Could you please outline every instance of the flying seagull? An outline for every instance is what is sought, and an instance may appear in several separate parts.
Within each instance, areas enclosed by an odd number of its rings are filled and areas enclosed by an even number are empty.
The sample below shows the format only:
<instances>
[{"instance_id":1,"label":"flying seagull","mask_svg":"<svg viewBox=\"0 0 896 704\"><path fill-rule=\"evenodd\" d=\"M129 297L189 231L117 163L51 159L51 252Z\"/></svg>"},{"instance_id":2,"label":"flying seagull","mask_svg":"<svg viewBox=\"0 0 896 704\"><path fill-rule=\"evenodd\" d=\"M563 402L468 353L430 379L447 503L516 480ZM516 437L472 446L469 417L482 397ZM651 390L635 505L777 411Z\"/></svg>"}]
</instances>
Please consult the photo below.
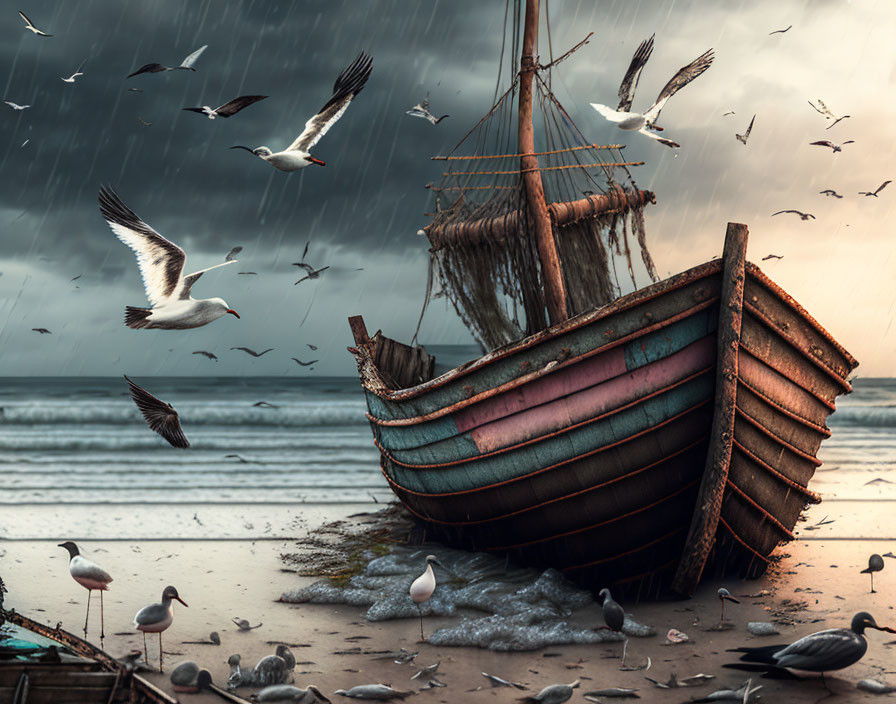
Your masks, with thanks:
<instances>
[{"instance_id":1,"label":"flying seagull","mask_svg":"<svg viewBox=\"0 0 896 704\"><path fill-rule=\"evenodd\" d=\"M884 181L874 192L863 191L865 192L859 192L859 195L863 195L867 197L878 197L879 192L883 190L891 182L891 180Z\"/></svg>"},{"instance_id":2,"label":"flying seagull","mask_svg":"<svg viewBox=\"0 0 896 704\"><path fill-rule=\"evenodd\" d=\"M745 133L743 134L736 134L736 139L743 143L746 146L749 137L755 120L755 113Z\"/></svg>"},{"instance_id":3,"label":"flying seagull","mask_svg":"<svg viewBox=\"0 0 896 704\"><path fill-rule=\"evenodd\" d=\"M44 328L32 328L32 332L33 331L40 333L41 335L46 334L53 334L48 329Z\"/></svg>"},{"instance_id":4,"label":"flying seagull","mask_svg":"<svg viewBox=\"0 0 896 704\"><path fill-rule=\"evenodd\" d=\"M206 357L217 362L218 360L217 356L210 352L203 350L198 350L191 353L193 355L201 355Z\"/></svg>"},{"instance_id":5,"label":"flying seagull","mask_svg":"<svg viewBox=\"0 0 896 704\"><path fill-rule=\"evenodd\" d=\"M320 360L313 360L309 362L304 362L296 358L291 358L291 359L301 366L305 367L310 366L319 361Z\"/></svg>"},{"instance_id":6,"label":"flying seagull","mask_svg":"<svg viewBox=\"0 0 896 704\"><path fill-rule=\"evenodd\" d=\"M824 116L826 120L832 120L833 122L825 129L830 129L842 120L850 117L850 115L836 116L824 103L821 99L817 99L817 105L811 101L808 101L810 105L820 114Z\"/></svg>"},{"instance_id":7,"label":"flying seagull","mask_svg":"<svg viewBox=\"0 0 896 704\"><path fill-rule=\"evenodd\" d=\"M262 356L268 352L273 351L274 348L270 348L263 351L259 353L251 349L244 347L232 347L231 350L239 350L243 351L252 356L257 358Z\"/></svg>"},{"instance_id":8,"label":"flying seagull","mask_svg":"<svg viewBox=\"0 0 896 704\"><path fill-rule=\"evenodd\" d=\"M355 61L339 75L334 85L333 94L317 114L308 120L303 131L292 144L283 151L275 153L268 147L262 146L252 149L238 144L230 149L243 149L252 153L266 161L279 170L289 172L301 169L313 163L324 167L325 162L311 156L310 151L327 132L342 116L352 100L364 87L371 74L373 61L371 57L362 52Z\"/></svg>"},{"instance_id":9,"label":"flying seagull","mask_svg":"<svg viewBox=\"0 0 896 704\"><path fill-rule=\"evenodd\" d=\"M774 216L781 214L791 213L799 215L801 220L816 219L814 215L809 213L804 213L800 211L790 209L792 210L784 210L771 214Z\"/></svg>"},{"instance_id":10,"label":"flying seagull","mask_svg":"<svg viewBox=\"0 0 896 704\"><path fill-rule=\"evenodd\" d=\"M74 73L68 78L59 76L63 82L74 84L77 77L84 75L81 71L86 63L86 58Z\"/></svg>"},{"instance_id":11,"label":"flying seagull","mask_svg":"<svg viewBox=\"0 0 896 704\"><path fill-rule=\"evenodd\" d=\"M777 259L777 260L784 259L782 255L771 254L771 253L762 258L762 261L767 261Z\"/></svg>"},{"instance_id":12,"label":"flying seagull","mask_svg":"<svg viewBox=\"0 0 896 704\"><path fill-rule=\"evenodd\" d=\"M20 105L10 101L4 101L5 104L9 106L14 110L19 111L24 110L31 107L30 105Z\"/></svg>"},{"instance_id":13,"label":"flying seagull","mask_svg":"<svg viewBox=\"0 0 896 704\"><path fill-rule=\"evenodd\" d=\"M243 246L234 246L230 251L225 257L225 261L231 261L243 250Z\"/></svg>"},{"instance_id":14,"label":"flying seagull","mask_svg":"<svg viewBox=\"0 0 896 704\"><path fill-rule=\"evenodd\" d=\"M309 273L297 281L293 284L296 285L301 282L308 279L315 279L319 278L320 274L330 268L329 265L316 270L304 263L301 263L296 265L305 268Z\"/></svg>"},{"instance_id":15,"label":"flying seagull","mask_svg":"<svg viewBox=\"0 0 896 704\"><path fill-rule=\"evenodd\" d=\"M318 349L318 347L310 343L306 343L310 350L315 351L319 350Z\"/></svg>"},{"instance_id":16,"label":"flying seagull","mask_svg":"<svg viewBox=\"0 0 896 704\"><path fill-rule=\"evenodd\" d=\"M239 274L237 275L257 275L257 272L251 271L242 271L237 273Z\"/></svg>"},{"instance_id":17,"label":"flying seagull","mask_svg":"<svg viewBox=\"0 0 896 704\"><path fill-rule=\"evenodd\" d=\"M36 35L44 37L52 37L53 35L44 32L38 29L33 23L22 11L18 11L18 13L25 22L25 28L32 32Z\"/></svg>"},{"instance_id":18,"label":"flying seagull","mask_svg":"<svg viewBox=\"0 0 896 704\"><path fill-rule=\"evenodd\" d=\"M829 197L834 197L840 199L844 197L832 189L826 189L819 192L821 194L825 195Z\"/></svg>"},{"instance_id":19,"label":"flying seagull","mask_svg":"<svg viewBox=\"0 0 896 704\"><path fill-rule=\"evenodd\" d=\"M137 118L144 127L148 127L152 125L152 123L147 121L143 120L141 116L137 115Z\"/></svg>"},{"instance_id":20,"label":"flying seagull","mask_svg":"<svg viewBox=\"0 0 896 704\"><path fill-rule=\"evenodd\" d=\"M148 300L153 308L126 307L125 324L131 328L189 329L203 326L226 314L238 315L222 298L192 299L191 288L205 272L234 263L234 259L184 276L183 270L186 254L180 247L166 239L143 221L125 205L111 188L102 187L99 194L100 211L117 237L135 252Z\"/></svg>"},{"instance_id":21,"label":"flying seagull","mask_svg":"<svg viewBox=\"0 0 896 704\"><path fill-rule=\"evenodd\" d=\"M186 450L190 445L181 428L177 411L169 404L157 398L144 389L135 384L132 380L125 375L129 388L131 396L150 428L174 447Z\"/></svg>"},{"instance_id":22,"label":"flying seagull","mask_svg":"<svg viewBox=\"0 0 896 704\"><path fill-rule=\"evenodd\" d=\"M267 98L269 96L255 95L240 96L218 107L213 109L208 106L204 106L196 108L184 108L183 111L190 111L202 114L207 115L209 119L215 119L216 117L227 118L237 113L252 104Z\"/></svg>"},{"instance_id":23,"label":"flying seagull","mask_svg":"<svg viewBox=\"0 0 896 704\"><path fill-rule=\"evenodd\" d=\"M776 30L769 33L769 36L780 33L785 33L791 29L793 25L789 25L787 28L783 29Z\"/></svg>"},{"instance_id":24,"label":"flying seagull","mask_svg":"<svg viewBox=\"0 0 896 704\"><path fill-rule=\"evenodd\" d=\"M409 110L406 111L406 114L413 117L418 117L429 121L431 124L436 125L444 119L450 116L447 114L437 118L429 111L429 100L427 98Z\"/></svg>"},{"instance_id":25,"label":"flying seagull","mask_svg":"<svg viewBox=\"0 0 896 704\"><path fill-rule=\"evenodd\" d=\"M195 71L194 64L199 57L206 49L208 45L204 45L185 58L179 66L171 67L167 67L157 63L149 63L144 65L126 77L129 78L144 73L156 73L181 69Z\"/></svg>"},{"instance_id":26,"label":"flying seagull","mask_svg":"<svg viewBox=\"0 0 896 704\"><path fill-rule=\"evenodd\" d=\"M732 110L724 113L721 115L724 116L732 115L736 114L736 112Z\"/></svg>"},{"instance_id":27,"label":"flying seagull","mask_svg":"<svg viewBox=\"0 0 896 704\"><path fill-rule=\"evenodd\" d=\"M821 140L810 143L810 145L824 146L831 148L833 153L842 152L842 147L847 144L854 143L854 140L848 140L838 145L828 140Z\"/></svg>"},{"instance_id":28,"label":"flying seagull","mask_svg":"<svg viewBox=\"0 0 896 704\"><path fill-rule=\"evenodd\" d=\"M664 105L673 95L708 69L712 63L714 57L712 48L689 64L681 68L664 87L654 103L643 113L631 112L631 105L640 75L652 52L654 35L648 39L641 43L636 51L620 86L618 94L620 101L615 110L606 105L591 103L591 106L607 120L616 124L620 129L639 132L672 148L677 148L681 145L659 136L650 131L658 129L655 124Z\"/></svg>"}]
</instances>

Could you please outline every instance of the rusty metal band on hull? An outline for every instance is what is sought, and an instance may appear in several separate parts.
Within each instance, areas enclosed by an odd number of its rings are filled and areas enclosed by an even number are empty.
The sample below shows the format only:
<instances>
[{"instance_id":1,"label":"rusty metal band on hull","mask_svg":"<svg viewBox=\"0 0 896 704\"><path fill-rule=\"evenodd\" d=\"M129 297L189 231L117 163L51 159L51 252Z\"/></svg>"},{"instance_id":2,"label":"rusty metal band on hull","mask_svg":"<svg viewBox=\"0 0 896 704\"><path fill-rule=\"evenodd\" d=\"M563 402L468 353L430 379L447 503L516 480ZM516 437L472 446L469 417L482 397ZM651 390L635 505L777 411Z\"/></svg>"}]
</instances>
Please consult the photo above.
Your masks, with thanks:
<instances>
[{"instance_id":1,"label":"rusty metal band on hull","mask_svg":"<svg viewBox=\"0 0 896 704\"><path fill-rule=\"evenodd\" d=\"M795 413L772 399L743 379L743 377L739 377L738 382L738 386L748 391L762 402L796 422L820 434L825 439L829 438L832 433L828 427L818 424Z\"/></svg>"},{"instance_id":2,"label":"rusty metal band on hull","mask_svg":"<svg viewBox=\"0 0 896 704\"><path fill-rule=\"evenodd\" d=\"M617 560L622 558L645 550L665 540L675 537L681 533L686 532L683 527L667 533L654 540L620 554L586 563L562 568L562 571L567 572L582 569Z\"/></svg>"},{"instance_id":3,"label":"rusty metal band on hull","mask_svg":"<svg viewBox=\"0 0 896 704\"><path fill-rule=\"evenodd\" d=\"M368 410L365 414L369 421L377 425L386 426L411 426L440 418L463 409L487 399L506 392L605 352L685 319L710 307L719 300L718 296L713 296L664 320L645 327L611 342L561 362L549 369L543 368L516 378L510 381L439 409L423 415L399 419L383 419L373 415ZM627 370L621 374L604 380L598 383L605 383L620 376L628 374L632 370Z\"/></svg>"},{"instance_id":4,"label":"rusty metal band on hull","mask_svg":"<svg viewBox=\"0 0 896 704\"><path fill-rule=\"evenodd\" d=\"M737 416L743 419L777 444L795 454L799 457L813 464L816 468L822 465L822 461L817 459L814 455L807 453L784 440L767 428L761 423L744 412L741 408L737 407L736 412Z\"/></svg>"},{"instance_id":5,"label":"rusty metal band on hull","mask_svg":"<svg viewBox=\"0 0 896 704\"><path fill-rule=\"evenodd\" d=\"M396 465L410 469L440 469L466 464L509 452L564 434L604 419L639 405L650 399L674 389L699 377L713 370L715 366L708 366L675 382L642 397L604 413L557 430L522 442L470 457L443 463L427 464L411 464L400 461L395 458L374 437L374 443L383 455ZM694 409L712 399L706 399L683 412ZM631 436L625 440L635 437L641 433ZM677 418L681 413L669 419Z\"/></svg>"},{"instance_id":6,"label":"rusty metal band on hull","mask_svg":"<svg viewBox=\"0 0 896 704\"><path fill-rule=\"evenodd\" d=\"M692 450L706 441L707 436L703 435L697 440L667 455L660 459L619 476L568 494L504 514L483 519L460 521L446 521L426 516L422 516L415 512L418 517L423 518L429 522L449 526L459 526L480 525L506 519L556 503L580 496L591 492L631 478L665 463ZM436 498L446 496L455 496L458 492L453 492L445 494L429 494L405 489L391 479L383 468L381 462L381 469L389 483L397 493L403 493L426 498ZM586 457L592 454L582 455L564 461L563 463L539 470L538 474ZM491 485L464 492L469 493L482 491L497 485ZM530 478L535 474L530 474L524 478Z\"/></svg>"},{"instance_id":7,"label":"rusty metal band on hull","mask_svg":"<svg viewBox=\"0 0 896 704\"><path fill-rule=\"evenodd\" d=\"M729 475L727 483L730 488L756 510L758 511L782 533L787 540L794 540L795 536L784 524L771 513L762 507L744 491L733 482Z\"/></svg>"},{"instance_id":8,"label":"rusty metal band on hull","mask_svg":"<svg viewBox=\"0 0 896 704\"><path fill-rule=\"evenodd\" d=\"M787 372L775 366L770 362L751 350L741 343L740 349L754 359L786 379L826 407L832 414L836 409L835 404L828 401L820 396L812 390L807 388L796 380Z\"/></svg>"},{"instance_id":9,"label":"rusty metal band on hull","mask_svg":"<svg viewBox=\"0 0 896 704\"><path fill-rule=\"evenodd\" d=\"M733 538L744 548L767 564L771 562L768 556L764 555L756 550L743 540L731 527L725 520L723 516L720 515L719 519L719 523L724 526Z\"/></svg>"},{"instance_id":10,"label":"rusty metal band on hull","mask_svg":"<svg viewBox=\"0 0 896 704\"><path fill-rule=\"evenodd\" d=\"M822 499L820 495L810 490L806 487L790 478L785 475L760 458L735 439L734 442L734 448L759 465L774 477L783 482L793 489L804 495L812 503L820 503Z\"/></svg>"},{"instance_id":11,"label":"rusty metal band on hull","mask_svg":"<svg viewBox=\"0 0 896 704\"><path fill-rule=\"evenodd\" d=\"M588 325L617 313L634 308L644 303L718 273L721 267L721 260L713 260L662 281L629 294L602 307L571 318L558 325L552 326L524 339L493 351L486 355L424 383L404 389L392 390L385 388L373 388L365 384L367 390L385 400L398 402L419 396L519 352L538 345L547 340Z\"/></svg>"}]
</instances>

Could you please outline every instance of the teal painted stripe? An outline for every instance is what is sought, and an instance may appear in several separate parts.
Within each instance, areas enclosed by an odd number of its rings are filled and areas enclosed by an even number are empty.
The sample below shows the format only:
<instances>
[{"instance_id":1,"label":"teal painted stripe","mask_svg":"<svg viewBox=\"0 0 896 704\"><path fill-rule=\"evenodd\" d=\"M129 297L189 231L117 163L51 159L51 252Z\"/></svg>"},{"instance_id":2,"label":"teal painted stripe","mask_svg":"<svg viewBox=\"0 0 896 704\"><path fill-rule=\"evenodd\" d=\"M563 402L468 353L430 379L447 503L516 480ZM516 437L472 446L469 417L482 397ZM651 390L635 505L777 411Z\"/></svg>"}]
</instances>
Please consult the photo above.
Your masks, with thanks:
<instances>
[{"instance_id":1,"label":"teal painted stripe","mask_svg":"<svg viewBox=\"0 0 896 704\"><path fill-rule=\"evenodd\" d=\"M488 365L481 369L423 395L402 402L387 401L373 394L368 394L368 404L371 414L384 419L398 419L427 414L469 397L468 386L479 392L496 387L561 357L578 356L599 348L646 327L645 313L652 312L654 322L666 319L695 306L695 290L709 287L711 295L718 295L718 278L716 274L710 279L701 279L681 289L670 292L657 299L547 340L524 351ZM716 329L718 314L718 301L707 309L695 315L705 319L708 333ZM524 360L530 362L526 370L520 366Z\"/></svg>"},{"instance_id":2,"label":"teal painted stripe","mask_svg":"<svg viewBox=\"0 0 896 704\"><path fill-rule=\"evenodd\" d=\"M374 432L380 444L394 454L404 450L420 449L425 460L404 460L413 463L436 463L479 454L474 442L471 454L459 454L459 449L451 448L450 443L458 442L464 447L469 448L469 433L461 437L451 416L424 423L407 426L375 426ZM655 331L628 343L624 347L626 367L629 371L654 363L681 350L712 332L718 316L709 309L670 325L670 327ZM426 445L434 445L429 450Z\"/></svg>"},{"instance_id":3,"label":"teal painted stripe","mask_svg":"<svg viewBox=\"0 0 896 704\"><path fill-rule=\"evenodd\" d=\"M435 469L410 469L388 462L388 470L393 480L404 488L423 493L442 493L468 490L518 477L625 439L656 425L711 397L714 389L714 375L707 373L638 405L591 424L522 448L452 467ZM397 453L399 460L405 461L404 453Z\"/></svg>"}]
</instances>

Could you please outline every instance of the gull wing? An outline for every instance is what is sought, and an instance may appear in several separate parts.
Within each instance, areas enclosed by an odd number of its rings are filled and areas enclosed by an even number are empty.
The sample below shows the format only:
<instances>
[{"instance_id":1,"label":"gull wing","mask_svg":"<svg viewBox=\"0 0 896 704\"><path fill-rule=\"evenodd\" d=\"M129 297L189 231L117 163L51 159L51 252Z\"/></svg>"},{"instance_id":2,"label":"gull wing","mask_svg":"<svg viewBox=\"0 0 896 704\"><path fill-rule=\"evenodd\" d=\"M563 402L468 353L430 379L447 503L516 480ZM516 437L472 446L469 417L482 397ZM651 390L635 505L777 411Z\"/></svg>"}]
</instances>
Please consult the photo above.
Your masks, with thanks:
<instances>
[{"instance_id":1,"label":"gull wing","mask_svg":"<svg viewBox=\"0 0 896 704\"><path fill-rule=\"evenodd\" d=\"M252 104L267 98L269 96L257 95L252 95L248 96L241 96L230 101L215 109L216 116L227 118L237 113Z\"/></svg>"},{"instance_id":2,"label":"gull wing","mask_svg":"<svg viewBox=\"0 0 896 704\"><path fill-rule=\"evenodd\" d=\"M640 130L638 130L639 133L647 136L657 141L662 144L671 148L680 148L680 144L673 141L660 136L654 132L643 128Z\"/></svg>"},{"instance_id":3,"label":"gull wing","mask_svg":"<svg viewBox=\"0 0 896 704\"><path fill-rule=\"evenodd\" d=\"M120 240L134 251L144 284L146 295L151 305L155 306L174 295L180 281L186 253L179 247L162 236L144 222L124 204L111 188L101 187L99 195L100 211L114 233Z\"/></svg>"},{"instance_id":4,"label":"gull wing","mask_svg":"<svg viewBox=\"0 0 896 704\"><path fill-rule=\"evenodd\" d=\"M193 65L199 57L206 49L208 45L204 45L186 57L181 64L180 67L181 68L191 69Z\"/></svg>"},{"instance_id":5,"label":"gull wing","mask_svg":"<svg viewBox=\"0 0 896 704\"><path fill-rule=\"evenodd\" d=\"M297 150L308 152L341 117L354 97L362 90L371 74L373 58L362 52L354 62L339 75L334 85L332 96L316 115L308 120L303 131L295 141L288 147L286 151Z\"/></svg>"},{"instance_id":6,"label":"gull wing","mask_svg":"<svg viewBox=\"0 0 896 704\"><path fill-rule=\"evenodd\" d=\"M836 667L842 667L841 663L844 653L859 652L863 653L867 645L863 648L864 642L860 643L856 635L846 629L831 629L804 637L774 654L774 658L779 666L798 669L805 668L814 671L830 670Z\"/></svg>"},{"instance_id":7,"label":"gull wing","mask_svg":"<svg viewBox=\"0 0 896 704\"><path fill-rule=\"evenodd\" d=\"M604 117L607 120L614 123L619 123L628 118L631 114L617 112L610 107L602 104L590 103L591 107Z\"/></svg>"},{"instance_id":8,"label":"gull wing","mask_svg":"<svg viewBox=\"0 0 896 704\"><path fill-rule=\"evenodd\" d=\"M144 73L156 73L166 71L170 69L160 64L156 63L149 63L144 65L126 77L128 78Z\"/></svg>"},{"instance_id":9,"label":"gull wing","mask_svg":"<svg viewBox=\"0 0 896 704\"><path fill-rule=\"evenodd\" d=\"M825 146L831 148L835 146L831 141L827 140L823 140L819 141L816 141L809 144L812 145Z\"/></svg>"},{"instance_id":10,"label":"gull wing","mask_svg":"<svg viewBox=\"0 0 896 704\"><path fill-rule=\"evenodd\" d=\"M642 42L634 54L629 66L620 86L618 93L620 100L617 111L627 112L630 110L641 72L646 64L652 53L655 34L648 39Z\"/></svg>"},{"instance_id":11,"label":"gull wing","mask_svg":"<svg viewBox=\"0 0 896 704\"><path fill-rule=\"evenodd\" d=\"M875 190L874 194L876 195L886 187L886 186L892 182L891 180L888 180L884 182Z\"/></svg>"},{"instance_id":12,"label":"gull wing","mask_svg":"<svg viewBox=\"0 0 896 704\"><path fill-rule=\"evenodd\" d=\"M652 123L658 119L660 112L669 98L708 69L711 65L714 58L713 49L710 49L689 64L681 68L663 88L654 104L644 114L648 121Z\"/></svg>"},{"instance_id":13,"label":"gull wing","mask_svg":"<svg viewBox=\"0 0 896 704\"><path fill-rule=\"evenodd\" d=\"M189 300L191 293L191 288L200 277L207 271L232 264L238 263L236 259L232 259L221 263L192 273L183 277L181 285L178 294L179 300Z\"/></svg>"},{"instance_id":14,"label":"gull wing","mask_svg":"<svg viewBox=\"0 0 896 704\"><path fill-rule=\"evenodd\" d=\"M834 114L823 102L821 99L818 99L818 104L821 109L820 113L831 119L835 119L836 116Z\"/></svg>"},{"instance_id":15,"label":"gull wing","mask_svg":"<svg viewBox=\"0 0 896 704\"><path fill-rule=\"evenodd\" d=\"M129 388L131 396L150 428L175 447L183 449L189 448L190 445L181 428L176 410L169 404L157 398L144 389L135 384L132 380L125 375Z\"/></svg>"}]
</instances>

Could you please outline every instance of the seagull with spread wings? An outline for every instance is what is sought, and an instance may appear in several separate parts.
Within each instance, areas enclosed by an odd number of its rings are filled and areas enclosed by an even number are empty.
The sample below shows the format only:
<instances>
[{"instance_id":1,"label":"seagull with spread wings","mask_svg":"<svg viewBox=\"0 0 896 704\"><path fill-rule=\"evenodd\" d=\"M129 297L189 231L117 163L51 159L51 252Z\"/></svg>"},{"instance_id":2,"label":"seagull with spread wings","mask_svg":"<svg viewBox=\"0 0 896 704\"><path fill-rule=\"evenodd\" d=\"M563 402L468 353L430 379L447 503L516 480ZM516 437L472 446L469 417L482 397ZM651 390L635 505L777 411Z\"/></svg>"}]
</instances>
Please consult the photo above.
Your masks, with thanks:
<instances>
[{"instance_id":1,"label":"seagull with spread wings","mask_svg":"<svg viewBox=\"0 0 896 704\"><path fill-rule=\"evenodd\" d=\"M208 359L218 362L218 357L214 354L210 352L203 350L197 350L190 353L193 355L201 355L207 357Z\"/></svg>"},{"instance_id":2,"label":"seagull with spread wings","mask_svg":"<svg viewBox=\"0 0 896 704\"><path fill-rule=\"evenodd\" d=\"M30 31L36 35L44 37L52 37L53 35L45 33L37 28L33 23L22 11L18 11L18 13L25 22L25 28Z\"/></svg>"},{"instance_id":3,"label":"seagull with spread wings","mask_svg":"<svg viewBox=\"0 0 896 704\"><path fill-rule=\"evenodd\" d=\"M177 411L169 404L157 398L147 391L136 384L125 375L129 387L130 395L140 411L149 427L174 447L186 450L190 445L181 428Z\"/></svg>"},{"instance_id":4,"label":"seagull with spread wings","mask_svg":"<svg viewBox=\"0 0 896 704\"><path fill-rule=\"evenodd\" d=\"M70 77L66 78L60 76L60 79L64 82L74 84L77 77L84 75L82 71L87 59L85 59L80 65L76 71Z\"/></svg>"},{"instance_id":5,"label":"seagull with spread wings","mask_svg":"<svg viewBox=\"0 0 896 704\"><path fill-rule=\"evenodd\" d=\"M321 273L329 269L329 265L316 270L309 265L304 263L295 264L308 271L307 275L296 281L294 285L300 283L305 280L319 278Z\"/></svg>"},{"instance_id":6,"label":"seagull with spread wings","mask_svg":"<svg viewBox=\"0 0 896 704\"><path fill-rule=\"evenodd\" d=\"M796 210L791 209L787 210L783 210L772 214L774 216L781 214L793 213L799 215L800 219L805 221L811 219L813 220L816 219L814 215L810 213L806 213Z\"/></svg>"},{"instance_id":7,"label":"seagull with spread wings","mask_svg":"<svg viewBox=\"0 0 896 704\"><path fill-rule=\"evenodd\" d=\"M265 350L261 352L256 352L250 348L244 347L232 347L231 350L239 350L245 352L253 357L260 357L269 352L275 348L270 348Z\"/></svg>"},{"instance_id":8,"label":"seagull with spread wings","mask_svg":"<svg viewBox=\"0 0 896 704\"><path fill-rule=\"evenodd\" d=\"M838 199L842 199L844 195L838 194L834 189L826 189L819 192L819 193L829 197L833 197Z\"/></svg>"},{"instance_id":9,"label":"seagull with spread wings","mask_svg":"<svg viewBox=\"0 0 896 704\"><path fill-rule=\"evenodd\" d=\"M892 182L891 180L885 180L874 192L864 191L857 194L869 197L878 197L878 195L886 186Z\"/></svg>"},{"instance_id":10,"label":"seagull with spread wings","mask_svg":"<svg viewBox=\"0 0 896 704\"><path fill-rule=\"evenodd\" d=\"M319 360L316 359L309 362L305 362L293 357L291 359L301 366L305 367L310 366L319 361Z\"/></svg>"},{"instance_id":11,"label":"seagull with spread wings","mask_svg":"<svg viewBox=\"0 0 896 704\"><path fill-rule=\"evenodd\" d=\"M833 122L825 129L830 129L840 121L844 119L850 118L850 115L836 116L825 104L821 99L817 99L817 105L811 101L808 101L810 105L820 114L824 116L826 120L830 120Z\"/></svg>"},{"instance_id":12,"label":"seagull with spread wings","mask_svg":"<svg viewBox=\"0 0 896 704\"><path fill-rule=\"evenodd\" d=\"M810 145L823 146L831 148L833 153L841 152L843 146L854 142L854 140L848 140L838 145L828 140L821 140L810 143Z\"/></svg>"},{"instance_id":13,"label":"seagull with spread wings","mask_svg":"<svg viewBox=\"0 0 896 704\"><path fill-rule=\"evenodd\" d=\"M180 65L172 67L167 67L158 63L147 63L126 77L129 78L144 73L155 73L178 70L180 69L193 71L197 70L193 66L200 55L204 52L208 45L203 45L184 59Z\"/></svg>"},{"instance_id":14,"label":"seagull with spread wings","mask_svg":"<svg viewBox=\"0 0 896 704\"><path fill-rule=\"evenodd\" d=\"M20 105L16 103L9 101L2 101L8 106L15 111L21 111L31 107L30 105Z\"/></svg>"},{"instance_id":15,"label":"seagull with spread wings","mask_svg":"<svg viewBox=\"0 0 896 704\"><path fill-rule=\"evenodd\" d=\"M679 143L658 136L654 132L663 129L656 126L660 113L668 100L682 88L706 71L712 63L714 57L713 50L709 50L689 64L681 68L664 87L654 103L643 113L632 112L631 107L640 75L653 50L654 34L649 39L642 42L636 51L620 86L618 94L620 101L615 110L603 104L591 103L592 107L606 119L624 130L636 131L672 148L679 148Z\"/></svg>"},{"instance_id":16,"label":"seagull with spread wings","mask_svg":"<svg viewBox=\"0 0 896 704\"><path fill-rule=\"evenodd\" d=\"M151 308L126 307L125 323L129 328L189 329L203 326L227 314L240 317L222 298L194 299L191 295L191 288L205 272L236 262L232 260L184 276L183 269L186 255L183 249L166 239L143 221L123 203L112 189L103 187L99 194L100 211L116 236L135 252L145 289Z\"/></svg>"},{"instance_id":17,"label":"seagull with spread wings","mask_svg":"<svg viewBox=\"0 0 896 704\"><path fill-rule=\"evenodd\" d=\"M338 76L334 85L333 94L317 114L308 120L302 133L284 150L276 153L266 146L260 146L253 149L238 144L230 149L242 149L248 151L269 163L276 169L287 172L295 171L313 164L325 167L325 162L310 155L310 151L329 130L342 116L355 96L362 90L371 75L373 58L362 52L353 63Z\"/></svg>"},{"instance_id":18,"label":"seagull with spread wings","mask_svg":"<svg viewBox=\"0 0 896 704\"><path fill-rule=\"evenodd\" d=\"M736 134L736 139L743 143L746 146L749 137L755 120L755 113L745 133L743 134Z\"/></svg>"},{"instance_id":19,"label":"seagull with spread wings","mask_svg":"<svg viewBox=\"0 0 896 704\"><path fill-rule=\"evenodd\" d=\"M184 108L183 111L190 111L205 115L211 120L217 117L228 118L254 103L265 99L269 96L255 95L240 96L214 109L208 106L204 106L196 108Z\"/></svg>"},{"instance_id":20,"label":"seagull with spread wings","mask_svg":"<svg viewBox=\"0 0 896 704\"><path fill-rule=\"evenodd\" d=\"M428 97L409 110L406 111L406 114L413 117L418 117L429 121L432 125L436 125L449 116L447 114L437 118L429 110L430 103L429 103Z\"/></svg>"}]
</instances>

